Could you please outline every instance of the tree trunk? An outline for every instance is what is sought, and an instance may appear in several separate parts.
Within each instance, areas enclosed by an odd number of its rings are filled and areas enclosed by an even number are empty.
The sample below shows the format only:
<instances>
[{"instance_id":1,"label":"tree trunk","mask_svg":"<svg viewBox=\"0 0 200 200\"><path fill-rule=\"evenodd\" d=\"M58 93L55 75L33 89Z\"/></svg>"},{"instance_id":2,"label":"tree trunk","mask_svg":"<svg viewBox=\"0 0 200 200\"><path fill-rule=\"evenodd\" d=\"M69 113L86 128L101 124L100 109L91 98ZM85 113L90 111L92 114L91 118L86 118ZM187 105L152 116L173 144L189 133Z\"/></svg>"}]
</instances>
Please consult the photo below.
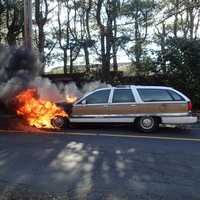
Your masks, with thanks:
<instances>
[{"instance_id":1,"label":"tree trunk","mask_svg":"<svg viewBox=\"0 0 200 200\"><path fill-rule=\"evenodd\" d=\"M70 48L70 74L74 73L73 72L73 61L72 52L72 48Z\"/></svg>"},{"instance_id":2,"label":"tree trunk","mask_svg":"<svg viewBox=\"0 0 200 200\"><path fill-rule=\"evenodd\" d=\"M190 18L189 27L190 39L193 39L194 23L194 17L193 12L193 8L190 8L189 10L189 14Z\"/></svg>"},{"instance_id":3,"label":"tree trunk","mask_svg":"<svg viewBox=\"0 0 200 200\"><path fill-rule=\"evenodd\" d=\"M164 57L166 52L165 47L165 42L166 32L165 25L163 22L162 27L162 32L160 44L161 46L161 50L162 58L160 59L162 59L161 63L161 67L163 71L163 73L166 73L167 71L166 66L166 62Z\"/></svg>"},{"instance_id":4,"label":"tree trunk","mask_svg":"<svg viewBox=\"0 0 200 200\"><path fill-rule=\"evenodd\" d=\"M65 50L67 49L63 50L64 56L63 60L64 66L64 71L63 69L65 76L67 73L67 50Z\"/></svg>"},{"instance_id":5,"label":"tree trunk","mask_svg":"<svg viewBox=\"0 0 200 200\"><path fill-rule=\"evenodd\" d=\"M108 0L107 3L107 25L106 29L107 27L106 34L106 46L105 63L105 71L106 75L105 73L106 80L109 80L110 74L110 67L111 51L113 39L113 34L112 30L113 28L112 24L113 20L113 13L112 4L110 0Z\"/></svg>"},{"instance_id":6,"label":"tree trunk","mask_svg":"<svg viewBox=\"0 0 200 200\"><path fill-rule=\"evenodd\" d=\"M86 72L89 72L90 71L90 67L89 54L88 48L85 44L84 46L84 50L85 58L85 62Z\"/></svg>"},{"instance_id":7,"label":"tree trunk","mask_svg":"<svg viewBox=\"0 0 200 200\"><path fill-rule=\"evenodd\" d=\"M173 30L174 34L174 37L177 37L178 27L178 14L179 4L179 0L176 0L175 3L175 11L176 15L175 13L174 26Z\"/></svg>"},{"instance_id":8,"label":"tree trunk","mask_svg":"<svg viewBox=\"0 0 200 200\"><path fill-rule=\"evenodd\" d=\"M106 64L105 59L106 61L105 46L105 38L103 26L100 31L100 35L101 45L101 54L102 68L102 74L104 78L106 75Z\"/></svg>"},{"instance_id":9,"label":"tree trunk","mask_svg":"<svg viewBox=\"0 0 200 200\"><path fill-rule=\"evenodd\" d=\"M117 39L117 29L116 18L115 16L114 23L114 31L113 44L112 49L113 47L113 68L114 72L117 72L118 70L117 54L116 37Z\"/></svg>"},{"instance_id":10,"label":"tree trunk","mask_svg":"<svg viewBox=\"0 0 200 200\"><path fill-rule=\"evenodd\" d=\"M102 70L102 78L104 81L108 81L109 77L110 67L110 55L109 51L110 41L108 39L108 29L109 21L108 23L109 17L108 15L107 23L107 27L105 28L101 20L101 11L103 3L103 0L98 0L97 7L96 16L97 24L99 28L100 32L100 38L101 52ZM107 14L109 13L108 10L106 10ZM106 48L105 45L105 39L106 41ZM107 2L107 6L111 6L108 4ZM110 9L108 8L107 8L105 9ZM109 60L108 58L109 55Z\"/></svg>"},{"instance_id":11,"label":"tree trunk","mask_svg":"<svg viewBox=\"0 0 200 200\"><path fill-rule=\"evenodd\" d=\"M89 0L88 6L89 6L87 10L86 11L86 28L89 41L91 39L90 30L89 22L90 18L90 14L92 6L92 0Z\"/></svg>"},{"instance_id":12,"label":"tree trunk","mask_svg":"<svg viewBox=\"0 0 200 200\"><path fill-rule=\"evenodd\" d=\"M17 6L15 6L13 11L13 15L11 18L9 14L8 2L7 1L6 20L6 27L8 31L6 37L7 41L10 46L16 46L17 42L17 37L22 31L22 25L21 27L22 23L21 24L20 19L21 21L20 16L21 18L20 14L20 10L18 10Z\"/></svg>"},{"instance_id":13,"label":"tree trunk","mask_svg":"<svg viewBox=\"0 0 200 200\"><path fill-rule=\"evenodd\" d=\"M113 68L114 72L117 72L118 70L118 65L116 52L113 51Z\"/></svg>"},{"instance_id":14,"label":"tree trunk","mask_svg":"<svg viewBox=\"0 0 200 200\"><path fill-rule=\"evenodd\" d=\"M87 36L86 37L89 42L91 40L90 29L90 23L89 25L90 19L90 14L92 6L92 0L89 0L88 4L88 8L86 10L86 14L85 23ZM88 45L85 44L84 46L85 60L86 68L86 72L89 72L90 70L90 61L89 52L88 47L89 49Z\"/></svg>"},{"instance_id":15,"label":"tree trunk","mask_svg":"<svg viewBox=\"0 0 200 200\"><path fill-rule=\"evenodd\" d=\"M42 24L38 24L39 37L38 40L39 38L38 43L38 48L40 55L40 60L43 64L45 62L44 51L45 40L44 27Z\"/></svg>"},{"instance_id":16,"label":"tree trunk","mask_svg":"<svg viewBox=\"0 0 200 200\"><path fill-rule=\"evenodd\" d=\"M16 46L16 36L11 28L10 30L9 28L7 35L7 41L10 47L11 46Z\"/></svg>"},{"instance_id":17,"label":"tree trunk","mask_svg":"<svg viewBox=\"0 0 200 200\"><path fill-rule=\"evenodd\" d=\"M102 71L103 79L104 81L108 81L110 77L110 54L111 44L110 46L108 36L104 37L106 36L102 36L102 42L103 40L102 45ZM107 42L106 49L106 53L105 50L105 38L106 40L106 44Z\"/></svg>"},{"instance_id":18,"label":"tree trunk","mask_svg":"<svg viewBox=\"0 0 200 200\"><path fill-rule=\"evenodd\" d=\"M141 43L139 33L138 17L138 12L136 12L135 17L135 62L136 72L137 74L140 70L141 64L140 66L141 51Z\"/></svg>"},{"instance_id":19,"label":"tree trunk","mask_svg":"<svg viewBox=\"0 0 200 200\"><path fill-rule=\"evenodd\" d=\"M38 48L40 55L40 61L43 63L45 63L44 47L45 45L45 38L44 27L47 21L48 9L48 7L47 0L44 0L45 11L43 12L41 8L42 4L41 0L35 0L35 15L36 23L38 27Z\"/></svg>"},{"instance_id":20,"label":"tree trunk","mask_svg":"<svg viewBox=\"0 0 200 200\"><path fill-rule=\"evenodd\" d=\"M102 79L107 82L109 80L110 76L110 57L109 57L106 55L105 55L103 60L102 61L102 66L103 64L102 69L102 75L103 75Z\"/></svg>"}]
</instances>

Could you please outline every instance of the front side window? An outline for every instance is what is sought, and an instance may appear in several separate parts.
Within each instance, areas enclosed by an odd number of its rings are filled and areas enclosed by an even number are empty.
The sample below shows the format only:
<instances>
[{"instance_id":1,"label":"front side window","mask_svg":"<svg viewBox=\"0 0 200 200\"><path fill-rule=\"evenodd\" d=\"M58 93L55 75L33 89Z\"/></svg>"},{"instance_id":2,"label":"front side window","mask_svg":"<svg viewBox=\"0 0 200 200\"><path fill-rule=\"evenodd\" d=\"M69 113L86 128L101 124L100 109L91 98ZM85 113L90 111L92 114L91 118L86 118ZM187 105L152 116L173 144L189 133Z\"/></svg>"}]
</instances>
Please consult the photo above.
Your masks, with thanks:
<instances>
[{"instance_id":1,"label":"front side window","mask_svg":"<svg viewBox=\"0 0 200 200\"><path fill-rule=\"evenodd\" d=\"M112 102L115 103L122 103L135 102L135 100L132 92L131 89L115 89L113 94L113 98Z\"/></svg>"},{"instance_id":2,"label":"front side window","mask_svg":"<svg viewBox=\"0 0 200 200\"><path fill-rule=\"evenodd\" d=\"M148 102L165 101L173 101L173 99L171 95L166 91L168 90L160 89L148 89L145 88L141 89L137 89L138 92L141 98L144 102Z\"/></svg>"},{"instance_id":3,"label":"front side window","mask_svg":"<svg viewBox=\"0 0 200 200\"><path fill-rule=\"evenodd\" d=\"M108 103L109 96L110 94L110 90L101 90L97 91L93 93L88 96L87 96L85 100L86 100L86 104L97 104L104 103Z\"/></svg>"}]
</instances>

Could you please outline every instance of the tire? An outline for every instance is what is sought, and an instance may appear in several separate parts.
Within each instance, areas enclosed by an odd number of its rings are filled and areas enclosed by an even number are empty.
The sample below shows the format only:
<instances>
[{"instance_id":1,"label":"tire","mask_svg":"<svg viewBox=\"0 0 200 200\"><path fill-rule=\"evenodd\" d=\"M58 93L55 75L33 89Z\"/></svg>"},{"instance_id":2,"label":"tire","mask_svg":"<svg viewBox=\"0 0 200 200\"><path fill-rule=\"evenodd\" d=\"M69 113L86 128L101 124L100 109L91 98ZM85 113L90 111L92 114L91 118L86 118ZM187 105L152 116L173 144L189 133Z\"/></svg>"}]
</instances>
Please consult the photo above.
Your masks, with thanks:
<instances>
[{"instance_id":1,"label":"tire","mask_svg":"<svg viewBox=\"0 0 200 200\"><path fill-rule=\"evenodd\" d=\"M69 120L68 119L63 117L58 116L54 118L51 120L52 127L53 126L55 128L62 129L67 128L69 124Z\"/></svg>"},{"instance_id":2,"label":"tire","mask_svg":"<svg viewBox=\"0 0 200 200\"><path fill-rule=\"evenodd\" d=\"M150 116L143 116L145 117L136 118L135 124L138 130L145 133L150 133L154 131L157 131L159 127L159 122L158 118Z\"/></svg>"}]
</instances>

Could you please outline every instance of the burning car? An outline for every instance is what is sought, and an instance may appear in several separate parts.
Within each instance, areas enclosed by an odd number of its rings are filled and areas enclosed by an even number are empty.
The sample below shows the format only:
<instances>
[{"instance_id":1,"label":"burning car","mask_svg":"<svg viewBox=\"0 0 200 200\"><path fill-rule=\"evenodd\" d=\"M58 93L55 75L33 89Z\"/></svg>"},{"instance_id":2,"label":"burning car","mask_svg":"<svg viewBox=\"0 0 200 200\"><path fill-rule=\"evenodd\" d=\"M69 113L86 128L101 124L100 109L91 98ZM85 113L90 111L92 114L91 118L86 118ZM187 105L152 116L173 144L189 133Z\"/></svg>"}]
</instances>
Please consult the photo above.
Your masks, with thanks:
<instances>
[{"instance_id":1,"label":"burning car","mask_svg":"<svg viewBox=\"0 0 200 200\"><path fill-rule=\"evenodd\" d=\"M107 88L98 89L87 94L72 104L66 103L58 103L57 105L63 108L68 115L68 117L64 116L57 116L51 120L52 125L60 128L71 123L133 123L141 132L151 132L155 130L159 127L159 124L185 124L197 122L197 117L192 115L192 104L189 98L180 92L170 87L148 86L138 86L131 85L127 86L123 86Z\"/></svg>"},{"instance_id":2,"label":"burning car","mask_svg":"<svg viewBox=\"0 0 200 200\"><path fill-rule=\"evenodd\" d=\"M22 90L14 99L12 103L15 105L16 114L22 118L31 126L34 126L38 128L60 128L63 126L63 122L65 118L68 118L68 114L60 107L58 106L54 103L53 102L41 99L39 97L37 89L33 88L29 88L29 89Z\"/></svg>"}]
</instances>

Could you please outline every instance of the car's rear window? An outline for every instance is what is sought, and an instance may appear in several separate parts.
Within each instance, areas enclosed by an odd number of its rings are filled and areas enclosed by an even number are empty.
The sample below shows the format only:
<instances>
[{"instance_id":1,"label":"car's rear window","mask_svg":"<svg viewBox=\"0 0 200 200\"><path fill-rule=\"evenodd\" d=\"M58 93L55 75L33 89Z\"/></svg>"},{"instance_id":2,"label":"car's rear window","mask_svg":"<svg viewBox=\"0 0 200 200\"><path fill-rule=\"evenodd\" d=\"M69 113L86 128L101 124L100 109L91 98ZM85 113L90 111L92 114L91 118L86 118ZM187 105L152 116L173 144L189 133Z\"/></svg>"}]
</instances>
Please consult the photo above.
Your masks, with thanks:
<instances>
[{"instance_id":1,"label":"car's rear window","mask_svg":"<svg viewBox=\"0 0 200 200\"><path fill-rule=\"evenodd\" d=\"M113 98L112 102L115 103L122 103L135 102L135 100L132 92L131 89L115 89L113 94Z\"/></svg>"},{"instance_id":2,"label":"car's rear window","mask_svg":"<svg viewBox=\"0 0 200 200\"><path fill-rule=\"evenodd\" d=\"M86 104L97 104L104 103L108 103L108 101L110 93L110 89L108 90L103 90L97 91L93 93L87 97L86 98Z\"/></svg>"},{"instance_id":3,"label":"car's rear window","mask_svg":"<svg viewBox=\"0 0 200 200\"><path fill-rule=\"evenodd\" d=\"M137 89L138 92L141 98L144 102L149 102L166 101L173 101L173 99L171 95L166 91L168 90L160 89L154 89L140 88L142 89Z\"/></svg>"},{"instance_id":4,"label":"car's rear window","mask_svg":"<svg viewBox=\"0 0 200 200\"><path fill-rule=\"evenodd\" d=\"M170 90L167 90L172 97L174 101L185 101L185 99L180 95L174 91Z\"/></svg>"}]
</instances>

